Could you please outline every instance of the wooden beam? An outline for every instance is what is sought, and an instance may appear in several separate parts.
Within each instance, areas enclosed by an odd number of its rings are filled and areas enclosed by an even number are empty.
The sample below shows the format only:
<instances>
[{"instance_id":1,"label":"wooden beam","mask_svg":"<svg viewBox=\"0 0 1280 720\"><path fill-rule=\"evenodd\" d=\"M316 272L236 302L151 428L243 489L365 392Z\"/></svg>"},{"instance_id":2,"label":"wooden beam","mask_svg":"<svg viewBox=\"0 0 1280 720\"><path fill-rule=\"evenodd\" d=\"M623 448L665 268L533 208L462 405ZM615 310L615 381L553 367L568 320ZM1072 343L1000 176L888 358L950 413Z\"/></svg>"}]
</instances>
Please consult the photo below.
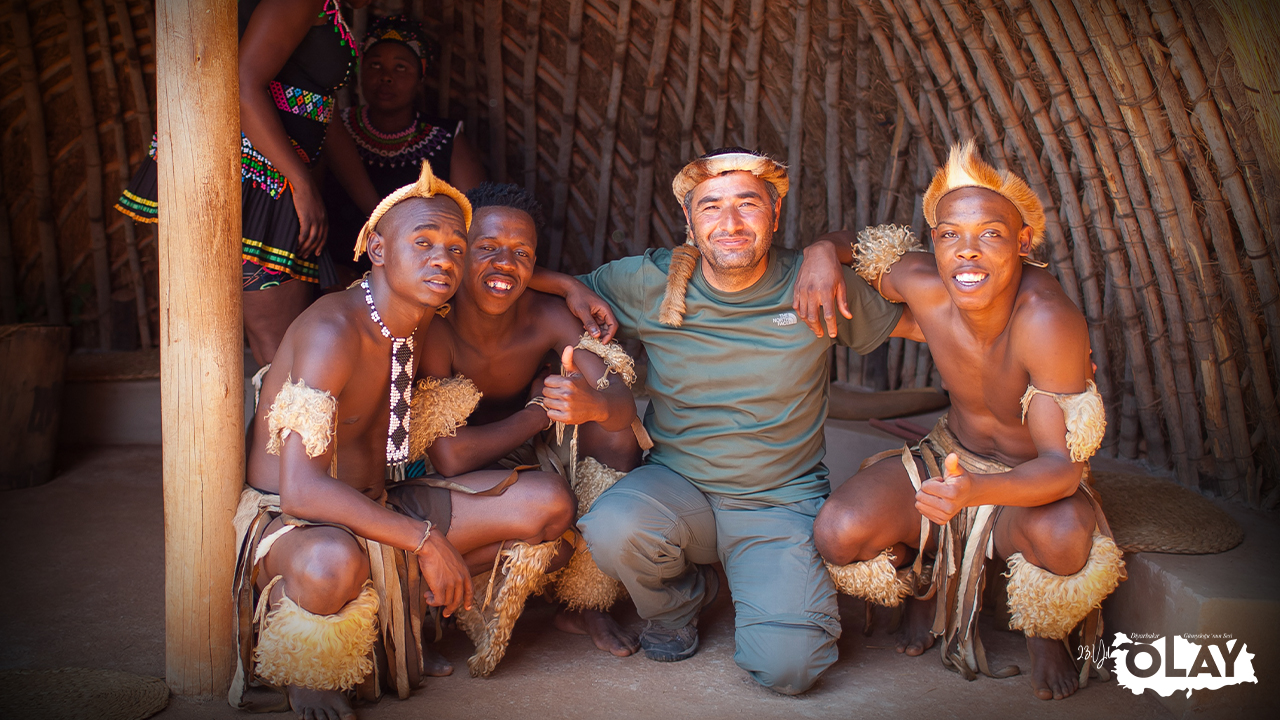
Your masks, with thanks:
<instances>
[{"instance_id":1,"label":"wooden beam","mask_svg":"<svg viewBox=\"0 0 1280 720\"><path fill-rule=\"evenodd\" d=\"M483 47L487 85L489 133L490 175L495 182L503 183L507 181L506 137L506 107L503 75L502 46L503 23L502 0L484 0L484 28Z\"/></svg>"},{"instance_id":2,"label":"wooden beam","mask_svg":"<svg viewBox=\"0 0 1280 720\"><path fill-rule=\"evenodd\" d=\"M785 201L784 245L788 248L797 248L798 241L803 173L802 153L804 133L803 107L808 78L807 62L810 49L811 22L809 0L797 0L795 11L796 19L792 52L792 78L790 112L788 127L788 165L790 177L790 190Z\"/></svg>"},{"instance_id":3,"label":"wooden beam","mask_svg":"<svg viewBox=\"0 0 1280 720\"><path fill-rule=\"evenodd\" d=\"M566 224L573 141L576 119L578 82L581 53L584 0L571 0L565 54L565 89L562 98L560 118L560 132L555 172L555 183L552 214L550 221L550 242L546 267L557 271L561 266L561 257Z\"/></svg>"},{"instance_id":4,"label":"wooden beam","mask_svg":"<svg viewBox=\"0 0 1280 720\"><path fill-rule=\"evenodd\" d=\"M758 151L758 119L760 96L760 68L763 40L763 33L765 10L764 0L752 0L748 23L748 39L745 62L744 75L745 90L744 99L743 146L750 151Z\"/></svg>"},{"instance_id":5,"label":"wooden beam","mask_svg":"<svg viewBox=\"0 0 1280 720\"><path fill-rule=\"evenodd\" d=\"M651 213L654 188L654 163L657 141L657 129L661 104L662 88L666 81L665 76L669 44L674 18L674 0L667 0L658 6L657 20L649 65L646 76L643 110L639 125L640 143L634 232L631 241L632 253L639 254L649 246L649 237L653 217Z\"/></svg>"},{"instance_id":6,"label":"wooden beam","mask_svg":"<svg viewBox=\"0 0 1280 720\"><path fill-rule=\"evenodd\" d=\"M220 0L169 0L157 6L157 63L159 231L159 296L161 309L161 396L165 525L166 679L172 690L179 695L210 697L224 694L229 686L235 654L230 590L235 561L232 519L244 478L243 333L240 279L240 122L238 96L236 7Z\"/></svg>"},{"instance_id":7,"label":"wooden beam","mask_svg":"<svg viewBox=\"0 0 1280 720\"><path fill-rule=\"evenodd\" d=\"M629 40L631 9L631 0L621 0L614 28L614 42L608 98L602 138L600 146L600 157L597 178L597 192L590 262L593 269L604 263L605 236L609 219L610 194L613 186L612 178L616 144L617 122Z\"/></svg>"}]
</instances>

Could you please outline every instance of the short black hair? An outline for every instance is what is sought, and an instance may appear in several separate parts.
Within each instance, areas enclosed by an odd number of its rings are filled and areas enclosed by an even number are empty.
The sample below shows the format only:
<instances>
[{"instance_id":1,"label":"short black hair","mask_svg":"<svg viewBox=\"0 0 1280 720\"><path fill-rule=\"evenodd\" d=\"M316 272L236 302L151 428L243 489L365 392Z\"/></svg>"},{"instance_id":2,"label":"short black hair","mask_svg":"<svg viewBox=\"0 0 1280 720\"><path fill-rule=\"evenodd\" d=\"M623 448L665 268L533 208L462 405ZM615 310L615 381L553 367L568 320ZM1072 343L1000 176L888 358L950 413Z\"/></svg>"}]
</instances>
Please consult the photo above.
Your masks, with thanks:
<instances>
[{"instance_id":1,"label":"short black hair","mask_svg":"<svg viewBox=\"0 0 1280 720\"><path fill-rule=\"evenodd\" d=\"M517 184L503 184L485 181L465 194L471 203L473 212L485 207L507 207L525 212L533 219L536 233L540 236L544 233L545 223L542 206L532 193Z\"/></svg>"}]
</instances>

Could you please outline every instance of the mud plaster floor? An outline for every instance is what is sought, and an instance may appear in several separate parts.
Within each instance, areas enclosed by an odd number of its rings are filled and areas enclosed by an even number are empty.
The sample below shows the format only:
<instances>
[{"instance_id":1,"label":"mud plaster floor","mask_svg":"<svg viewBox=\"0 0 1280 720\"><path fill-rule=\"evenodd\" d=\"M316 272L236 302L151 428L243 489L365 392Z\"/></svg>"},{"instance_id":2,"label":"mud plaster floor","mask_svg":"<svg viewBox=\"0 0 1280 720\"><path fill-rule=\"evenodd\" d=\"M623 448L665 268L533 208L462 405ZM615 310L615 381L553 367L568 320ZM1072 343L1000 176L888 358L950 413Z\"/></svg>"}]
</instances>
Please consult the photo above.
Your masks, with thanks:
<instances>
[{"instance_id":1,"label":"mud plaster floor","mask_svg":"<svg viewBox=\"0 0 1280 720\"><path fill-rule=\"evenodd\" d=\"M883 612L871 637L861 635L862 604L842 597L845 632L839 644L840 659L812 691L798 698L781 697L759 687L733 663L733 606L723 596L701 617L702 645L697 655L683 663L659 664L641 657L616 658L595 649L586 637L566 635L552 628L553 607L535 599L517 626L509 653L491 679L471 679L464 668L472 647L458 630L447 635L440 649L459 669L451 678L431 679L407 701L388 700L359 709L362 718L519 718L523 720L595 718L867 718L1074 717L1142 719L1171 717L1154 698L1134 695L1113 683L1096 682L1067 701L1047 703L1034 699L1024 678L965 680L941 667L936 650L916 659L896 654ZM46 486L0 494L0 525L5 551L0 557L4 591L0 595L0 668L106 667L152 676L164 675L163 528L159 446L95 448L65 458L59 476ZM222 702L174 698L159 718L248 718ZM1022 639L987 626L983 636L994 667L1026 662ZM633 628L641 624L633 609L618 616Z\"/></svg>"}]
</instances>

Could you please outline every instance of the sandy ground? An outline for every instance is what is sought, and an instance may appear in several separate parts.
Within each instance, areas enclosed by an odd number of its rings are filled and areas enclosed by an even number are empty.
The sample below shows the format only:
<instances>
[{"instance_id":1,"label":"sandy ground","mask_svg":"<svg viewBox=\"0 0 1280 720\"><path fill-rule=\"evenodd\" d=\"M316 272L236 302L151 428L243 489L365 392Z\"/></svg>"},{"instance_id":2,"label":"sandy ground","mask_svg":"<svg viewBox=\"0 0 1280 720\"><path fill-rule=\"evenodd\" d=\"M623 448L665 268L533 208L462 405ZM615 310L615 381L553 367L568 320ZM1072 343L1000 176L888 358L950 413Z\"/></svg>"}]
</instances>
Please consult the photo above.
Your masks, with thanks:
<instances>
[{"instance_id":1,"label":"sandy ground","mask_svg":"<svg viewBox=\"0 0 1280 720\"><path fill-rule=\"evenodd\" d=\"M659 664L640 657L616 658L595 649L586 637L563 634L551 626L554 607L535 599L517 627L509 654L490 679L471 679L464 670L471 647L460 631L447 635L440 650L460 668L451 678L431 679L407 701L389 699L360 711L371 720L399 718L520 718L524 720L594 718L919 718L1166 718L1171 716L1153 697L1135 695L1113 683L1096 682L1065 702L1037 701L1024 678L966 680L942 668L936 651L915 659L896 654L883 612L871 637L861 634L863 605L842 597L846 631L840 642L840 659L813 690L800 698L781 697L759 687L733 663L733 607L723 596L702 617L702 646L697 656L678 664ZM3 493L0 514L4 552L0 557L5 589L0 595L0 668L97 667L164 676L162 505L158 446L98 448L65 458L63 472L47 486ZM159 718L245 718L222 702L174 698ZM1026 662L1021 637L989 627L982 634L994 667ZM619 619L636 628L641 624L633 609L618 612Z\"/></svg>"}]
</instances>

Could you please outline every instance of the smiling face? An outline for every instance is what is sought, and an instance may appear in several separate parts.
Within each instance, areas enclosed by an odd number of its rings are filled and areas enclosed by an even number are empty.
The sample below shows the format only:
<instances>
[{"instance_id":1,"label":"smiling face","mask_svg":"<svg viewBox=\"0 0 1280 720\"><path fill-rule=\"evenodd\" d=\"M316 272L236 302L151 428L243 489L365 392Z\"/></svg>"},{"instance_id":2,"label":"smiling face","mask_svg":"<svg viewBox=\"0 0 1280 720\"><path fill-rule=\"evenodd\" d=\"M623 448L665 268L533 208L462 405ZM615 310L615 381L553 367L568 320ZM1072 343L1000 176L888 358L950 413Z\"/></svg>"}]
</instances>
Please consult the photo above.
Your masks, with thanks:
<instances>
[{"instance_id":1,"label":"smiling face","mask_svg":"<svg viewBox=\"0 0 1280 720\"><path fill-rule=\"evenodd\" d=\"M1016 292L1022 273L1022 259L1030 253L1032 228L1024 225L1020 214L1010 201L993 191L976 187L967 187L955 190L942 197L937 206L937 225L931 232L939 272L954 303L962 309L973 310L985 308L1007 292Z\"/></svg>"},{"instance_id":2,"label":"smiling face","mask_svg":"<svg viewBox=\"0 0 1280 720\"><path fill-rule=\"evenodd\" d=\"M710 178L694 188L689 206L686 210L696 245L713 274L733 276L763 272L763 262L768 253L777 224L780 201L772 201L767 184L749 172L738 171Z\"/></svg>"},{"instance_id":3,"label":"smiling face","mask_svg":"<svg viewBox=\"0 0 1280 720\"><path fill-rule=\"evenodd\" d=\"M368 253L373 266L381 267L387 285L399 296L412 299L424 306L435 308L445 303L457 289L466 252L466 233L462 210L452 199L440 196L429 198L410 198L392 207L378 222L377 231L369 240Z\"/></svg>"},{"instance_id":4,"label":"smiling face","mask_svg":"<svg viewBox=\"0 0 1280 720\"><path fill-rule=\"evenodd\" d=\"M466 295L484 312L495 315L503 314L512 307L525 290L534 271L537 238L535 222L527 212L510 207L487 206L476 209L471 229L464 281Z\"/></svg>"},{"instance_id":5,"label":"smiling face","mask_svg":"<svg viewBox=\"0 0 1280 720\"><path fill-rule=\"evenodd\" d=\"M398 42L384 41L374 45L366 51L361 61L360 83L364 99L371 109L381 112L396 112L411 106L419 85L421 70L421 61L408 47Z\"/></svg>"}]
</instances>

